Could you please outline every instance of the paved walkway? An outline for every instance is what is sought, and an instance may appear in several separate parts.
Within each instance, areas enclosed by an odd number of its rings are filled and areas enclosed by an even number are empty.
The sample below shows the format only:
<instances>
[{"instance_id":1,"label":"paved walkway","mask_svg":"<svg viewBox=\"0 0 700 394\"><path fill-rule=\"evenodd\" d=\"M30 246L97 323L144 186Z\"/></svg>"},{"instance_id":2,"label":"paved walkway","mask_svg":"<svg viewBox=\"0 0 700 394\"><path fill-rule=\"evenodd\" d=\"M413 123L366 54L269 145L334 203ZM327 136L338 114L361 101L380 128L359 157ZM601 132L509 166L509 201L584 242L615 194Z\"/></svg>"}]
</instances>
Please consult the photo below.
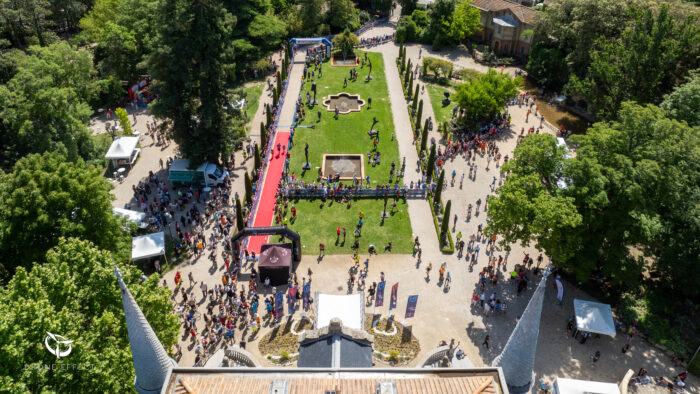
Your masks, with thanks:
<instances>
[{"instance_id":1,"label":"paved walkway","mask_svg":"<svg viewBox=\"0 0 700 394\"><path fill-rule=\"evenodd\" d=\"M514 320L523 310L533 289L517 296L512 284L503 282L490 289L509 305L507 314L484 316L479 308L473 309L469 301L478 279L478 271L486 262L486 256L482 256L474 271L469 270L467 262L455 255L442 255L437 248L437 238L427 202L423 200L408 200L413 235L420 237L423 248L423 263L418 263L415 256L382 254L370 258L368 284L379 279L380 272L385 272L388 287L399 281L398 306L393 312L399 321L404 320L407 297L414 294L420 295L415 317L406 320L421 344L421 353L408 366L412 366L441 340L456 339L474 365L489 365L502 348L514 327ZM573 313L573 298L592 299L565 282L564 307L556 305L551 287L547 289L535 370L537 380L551 380L558 376L614 382L619 380L627 369L647 368L652 376L678 374L667 356L636 338L629 353L620 353L625 337L592 339L584 345L571 341L565 334L566 319ZM398 45L390 43L369 49L383 54L395 128L400 154L406 157L406 178L408 182L419 179L416 150L412 138L406 104L394 60L398 54ZM493 167L486 171L486 158L477 157L478 173L475 181L465 181L463 187L459 189L459 179L466 167L464 158L456 158L445 165L449 174L454 168L458 173L456 185L446 188L443 199L452 199L454 210L459 216L456 230L467 236L475 232L478 225L486 222L483 212L468 223L464 221L466 205L491 193L491 180L499 171ZM306 255L295 270L302 278L310 267L314 271L311 290L335 294L344 294L358 289L348 289L348 270L352 264L351 257L344 255L327 256L321 261L314 255ZM123 184L116 185L117 207L131 199L131 185L146 177L149 170L158 170L158 157L164 158L177 149L174 145L167 149L147 147L142 151L142 156ZM211 264L204 258L192 258L165 274L164 278L171 287L176 270L180 270L185 279L191 271L196 280L206 282L210 288L220 282L224 264ZM238 155L232 191L243 193L242 174L252 166L252 160L243 163ZM249 351L255 355L263 365L270 366L259 353L257 341L272 328L265 325L255 337L246 336ZM301 69L295 66L290 79L292 83L284 105L293 105L299 89ZM503 155L512 155L516 139L516 132L504 133L498 145ZM453 279L452 286L446 290L437 280L437 267L445 261ZM513 119L513 129L518 131L525 126L525 108L508 107ZM180 366L192 366L194 358L193 343L181 336L184 354ZM514 244L508 266L521 261L524 251L536 255L534 249ZM599 349L603 355L595 368L590 368L588 355ZM382 34L393 27L387 25L365 32L366 37ZM388 302L381 308L366 307L366 313L388 313ZM425 267L430 261L434 268L430 281L425 278ZM291 118L284 118L288 112L284 106L280 124L291 125ZM487 334L491 336L491 348L480 345ZM240 279L245 282L250 266L245 266ZM424 103L424 113L432 112L427 99ZM198 283L190 289L200 298ZM409 46L409 56L417 52L417 46ZM241 339L241 332L236 330L236 343ZM199 307L200 313L206 309L203 302ZM361 262L369 256L360 255ZM430 52L424 47L423 55Z\"/></svg>"},{"instance_id":2,"label":"paved walkway","mask_svg":"<svg viewBox=\"0 0 700 394\"><path fill-rule=\"evenodd\" d=\"M274 209L279 185L284 166L290 134L290 128L293 122L296 109L296 100L300 93L302 83L301 79L304 67L305 51L301 50L296 53L288 81L289 81L281 111L273 145L273 149L270 153L264 180L253 222L253 227L264 227L273 225L274 215ZM255 236L250 238L248 245L248 250L259 255L262 244L266 244L269 236ZM275 148L280 146L282 149Z\"/></svg>"}]
</instances>

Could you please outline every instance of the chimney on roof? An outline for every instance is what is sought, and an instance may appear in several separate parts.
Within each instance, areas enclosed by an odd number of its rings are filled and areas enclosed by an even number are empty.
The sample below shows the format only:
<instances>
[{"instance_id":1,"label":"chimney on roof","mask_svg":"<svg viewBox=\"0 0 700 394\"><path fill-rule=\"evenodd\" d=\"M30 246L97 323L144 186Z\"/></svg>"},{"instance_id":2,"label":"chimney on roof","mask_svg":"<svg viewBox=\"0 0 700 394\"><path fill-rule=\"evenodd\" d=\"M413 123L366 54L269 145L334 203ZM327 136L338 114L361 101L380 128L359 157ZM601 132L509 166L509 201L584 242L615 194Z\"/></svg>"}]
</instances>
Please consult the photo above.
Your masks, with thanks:
<instances>
[{"instance_id":1,"label":"chimney on roof","mask_svg":"<svg viewBox=\"0 0 700 394\"><path fill-rule=\"evenodd\" d=\"M122 279L121 273L115 265L115 272L121 292L123 306L136 377L134 384L136 389L140 394L153 393L160 393L170 369L177 366L177 362L169 357L135 300Z\"/></svg>"},{"instance_id":2,"label":"chimney on roof","mask_svg":"<svg viewBox=\"0 0 700 394\"><path fill-rule=\"evenodd\" d=\"M492 367L501 367L510 393L528 393L533 380L533 372L539 329L541 314L546 286L546 281L552 266L550 265L544 270L542 278L517 325L508 340L501 354L493 360Z\"/></svg>"}]
</instances>

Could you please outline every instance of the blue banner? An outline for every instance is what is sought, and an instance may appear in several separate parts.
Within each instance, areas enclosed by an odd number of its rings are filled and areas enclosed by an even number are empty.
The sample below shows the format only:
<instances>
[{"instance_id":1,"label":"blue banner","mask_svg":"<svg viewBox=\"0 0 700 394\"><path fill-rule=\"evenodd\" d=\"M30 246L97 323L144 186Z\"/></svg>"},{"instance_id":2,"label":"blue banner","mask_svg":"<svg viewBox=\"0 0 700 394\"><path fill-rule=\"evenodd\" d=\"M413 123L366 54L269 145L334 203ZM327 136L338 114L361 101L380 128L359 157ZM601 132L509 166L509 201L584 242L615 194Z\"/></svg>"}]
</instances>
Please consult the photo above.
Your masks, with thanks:
<instances>
[{"instance_id":1,"label":"blue banner","mask_svg":"<svg viewBox=\"0 0 700 394\"><path fill-rule=\"evenodd\" d=\"M283 294L282 292L278 292L275 297L275 305L276 315L278 319L282 317L283 316L284 306Z\"/></svg>"},{"instance_id":2,"label":"blue banner","mask_svg":"<svg viewBox=\"0 0 700 394\"><path fill-rule=\"evenodd\" d=\"M390 310L395 309L397 305L397 298L398 286L398 282L392 286L392 289L390 301Z\"/></svg>"},{"instance_id":3,"label":"blue banner","mask_svg":"<svg viewBox=\"0 0 700 394\"><path fill-rule=\"evenodd\" d=\"M419 295L413 295L408 297L408 299L406 311L405 318L409 318L414 317L417 304L418 296Z\"/></svg>"},{"instance_id":4,"label":"blue banner","mask_svg":"<svg viewBox=\"0 0 700 394\"><path fill-rule=\"evenodd\" d=\"M302 293L303 303L303 307L304 311L308 311L309 310L310 298L310 284L306 284L303 289L303 295Z\"/></svg>"},{"instance_id":5,"label":"blue banner","mask_svg":"<svg viewBox=\"0 0 700 394\"><path fill-rule=\"evenodd\" d=\"M290 316L294 313L296 300L297 288L295 287L291 287L288 292L288 312Z\"/></svg>"},{"instance_id":6,"label":"blue banner","mask_svg":"<svg viewBox=\"0 0 700 394\"><path fill-rule=\"evenodd\" d=\"M376 292L375 307L379 307L383 306L384 291L386 282L385 281L381 281L378 285Z\"/></svg>"}]
</instances>

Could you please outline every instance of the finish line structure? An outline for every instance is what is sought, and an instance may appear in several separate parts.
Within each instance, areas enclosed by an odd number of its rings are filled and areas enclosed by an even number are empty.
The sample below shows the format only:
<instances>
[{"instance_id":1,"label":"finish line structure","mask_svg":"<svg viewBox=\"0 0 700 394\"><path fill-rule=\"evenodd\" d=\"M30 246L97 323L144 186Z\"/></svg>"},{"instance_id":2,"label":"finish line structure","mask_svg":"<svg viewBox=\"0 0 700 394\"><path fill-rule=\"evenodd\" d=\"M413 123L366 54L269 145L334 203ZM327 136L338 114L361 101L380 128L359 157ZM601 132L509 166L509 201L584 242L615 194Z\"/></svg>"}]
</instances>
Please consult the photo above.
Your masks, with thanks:
<instances>
[{"instance_id":1,"label":"finish line structure","mask_svg":"<svg viewBox=\"0 0 700 394\"><path fill-rule=\"evenodd\" d=\"M332 45L331 41L327 38L323 37L317 38L293 38L289 41L290 45L289 44L290 52L293 58L293 48L297 45L316 44L320 43L325 45L326 53L326 58L331 58Z\"/></svg>"}]
</instances>

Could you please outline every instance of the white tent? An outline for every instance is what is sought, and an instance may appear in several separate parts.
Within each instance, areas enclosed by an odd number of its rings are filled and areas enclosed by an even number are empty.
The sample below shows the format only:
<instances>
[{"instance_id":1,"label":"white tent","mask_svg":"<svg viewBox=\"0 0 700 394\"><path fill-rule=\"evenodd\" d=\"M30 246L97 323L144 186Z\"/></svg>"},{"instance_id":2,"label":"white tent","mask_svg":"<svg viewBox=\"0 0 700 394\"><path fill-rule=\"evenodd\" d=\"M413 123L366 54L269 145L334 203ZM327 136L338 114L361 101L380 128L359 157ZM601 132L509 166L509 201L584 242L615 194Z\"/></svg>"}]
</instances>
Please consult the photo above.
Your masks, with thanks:
<instances>
[{"instance_id":1,"label":"white tent","mask_svg":"<svg viewBox=\"0 0 700 394\"><path fill-rule=\"evenodd\" d=\"M342 322L344 327L362 330L364 317L364 296L362 292L346 295L334 295L324 294L316 292L316 317L315 328L320 328L328 326L332 318L339 318Z\"/></svg>"},{"instance_id":2,"label":"white tent","mask_svg":"<svg viewBox=\"0 0 700 394\"><path fill-rule=\"evenodd\" d=\"M136 148L139 141L139 137L128 137L120 137L114 140L105 156L105 159L112 160L114 169L123 164L133 164L138 156L140 149Z\"/></svg>"},{"instance_id":3,"label":"white tent","mask_svg":"<svg viewBox=\"0 0 700 394\"><path fill-rule=\"evenodd\" d=\"M620 394L620 390L617 384L600 382L571 379L558 378L553 382L554 394Z\"/></svg>"},{"instance_id":4,"label":"white tent","mask_svg":"<svg viewBox=\"0 0 700 394\"><path fill-rule=\"evenodd\" d=\"M119 208L114 207L112 212L116 215L124 216L128 220L136 224L140 228L144 228L148 226L148 223L144 222L147 215L145 213L137 211Z\"/></svg>"},{"instance_id":5,"label":"white tent","mask_svg":"<svg viewBox=\"0 0 700 394\"><path fill-rule=\"evenodd\" d=\"M589 301L574 299L574 305L577 329L583 331L611 336L615 337L616 333L615 324L613 319L610 305Z\"/></svg>"},{"instance_id":6,"label":"white tent","mask_svg":"<svg viewBox=\"0 0 700 394\"><path fill-rule=\"evenodd\" d=\"M164 232L159 232L132 238L132 260L147 258L161 255L165 255L165 245Z\"/></svg>"}]
</instances>

